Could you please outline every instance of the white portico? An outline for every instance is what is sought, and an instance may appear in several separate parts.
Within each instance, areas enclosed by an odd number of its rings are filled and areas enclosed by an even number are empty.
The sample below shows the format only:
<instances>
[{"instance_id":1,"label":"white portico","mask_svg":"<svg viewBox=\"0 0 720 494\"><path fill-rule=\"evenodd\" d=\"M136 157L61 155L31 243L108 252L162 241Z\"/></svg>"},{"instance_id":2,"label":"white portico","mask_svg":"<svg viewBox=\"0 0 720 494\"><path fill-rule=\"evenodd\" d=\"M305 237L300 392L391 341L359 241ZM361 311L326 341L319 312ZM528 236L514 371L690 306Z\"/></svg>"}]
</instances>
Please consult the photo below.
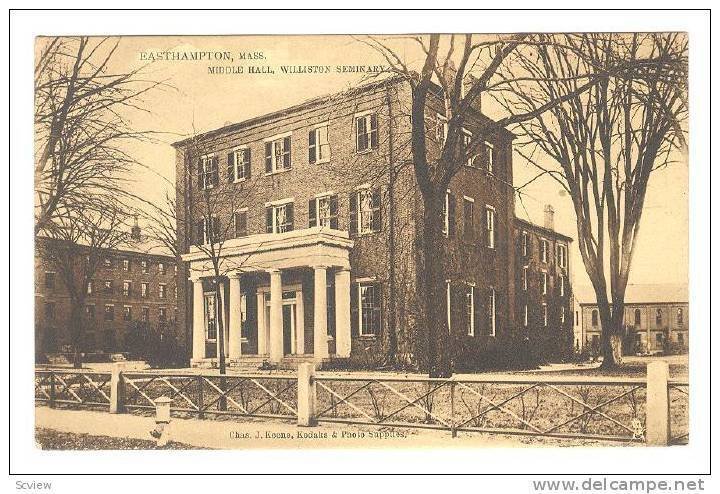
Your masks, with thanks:
<instances>
[{"instance_id":1,"label":"white portico","mask_svg":"<svg viewBox=\"0 0 720 494\"><path fill-rule=\"evenodd\" d=\"M220 281L220 296L218 301L211 261L201 249L194 247L181 258L190 265L193 299L193 351L192 366L211 365L218 355L218 308L225 309L222 318L226 356L230 365L255 357L278 363L285 357L306 357L318 361L332 357L349 358L351 347L350 311L350 275L349 252L353 244L346 232L322 227L279 233L254 235L225 241L221 249L223 277Z\"/></svg>"}]
</instances>

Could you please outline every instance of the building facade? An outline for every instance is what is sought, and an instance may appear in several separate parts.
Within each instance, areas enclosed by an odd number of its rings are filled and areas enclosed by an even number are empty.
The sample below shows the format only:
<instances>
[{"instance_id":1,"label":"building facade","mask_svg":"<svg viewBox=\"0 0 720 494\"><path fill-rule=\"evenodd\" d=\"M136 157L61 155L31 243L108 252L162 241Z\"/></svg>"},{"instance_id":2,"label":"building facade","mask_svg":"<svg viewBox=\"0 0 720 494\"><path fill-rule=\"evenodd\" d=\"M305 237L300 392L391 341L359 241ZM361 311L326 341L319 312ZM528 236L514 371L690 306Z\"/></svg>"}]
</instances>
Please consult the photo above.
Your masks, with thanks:
<instances>
[{"instance_id":1,"label":"building facade","mask_svg":"<svg viewBox=\"0 0 720 494\"><path fill-rule=\"evenodd\" d=\"M625 336L623 349L626 354L655 354L686 353L689 347L689 309L687 285L667 284L629 284L626 290L624 316L624 326ZM602 325L594 294L589 293L579 301L583 343L590 353L599 353L602 329Z\"/></svg>"},{"instance_id":2,"label":"building facade","mask_svg":"<svg viewBox=\"0 0 720 494\"><path fill-rule=\"evenodd\" d=\"M410 160L410 87L391 79L327 97L318 98L287 109L234 124L174 144L176 151L178 234L185 283L179 284L180 325L186 327L192 366L217 365L219 332L216 307L224 306L225 353L231 366L255 358L281 364L303 358L325 363L336 358L357 367L381 365L391 355L394 361L412 367L422 367L428 335L419 325L418 281L422 274L420 243L423 206ZM515 328L515 293L514 191L512 187L512 134L504 130L486 137L449 184L443 207L446 253L445 259L447 312L456 363L485 365L484 356L492 355ZM429 154L438 153L446 125L439 100L431 100L428 108ZM474 111L467 120L467 140L486 117ZM220 281L220 297L229 303L219 304L215 279Z\"/></svg>"},{"instance_id":3,"label":"building facade","mask_svg":"<svg viewBox=\"0 0 720 494\"><path fill-rule=\"evenodd\" d=\"M529 339L537 360L562 359L571 356L573 347L573 334L572 293L569 250L572 239L554 230L554 209L548 204L544 210L544 225L540 226L518 218L515 222L516 266L515 274L516 296L516 320Z\"/></svg>"},{"instance_id":4,"label":"building facade","mask_svg":"<svg viewBox=\"0 0 720 494\"><path fill-rule=\"evenodd\" d=\"M130 351L132 332L156 331L165 337L174 338L176 331L177 308L176 295L177 264L175 257L148 252L134 243L122 249L103 250L99 253L100 259L95 275L85 288L85 305L82 309L83 327L81 351L88 354L103 353L121 353ZM60 353L70 353L74 351L71 323L72 301L64 277L56 264L43 254L55 240L48 238L38 238L35 253L35 311L36 347L38 356ZM82 254L87 247L77 246Z\"/></svg>"}]
</instances>

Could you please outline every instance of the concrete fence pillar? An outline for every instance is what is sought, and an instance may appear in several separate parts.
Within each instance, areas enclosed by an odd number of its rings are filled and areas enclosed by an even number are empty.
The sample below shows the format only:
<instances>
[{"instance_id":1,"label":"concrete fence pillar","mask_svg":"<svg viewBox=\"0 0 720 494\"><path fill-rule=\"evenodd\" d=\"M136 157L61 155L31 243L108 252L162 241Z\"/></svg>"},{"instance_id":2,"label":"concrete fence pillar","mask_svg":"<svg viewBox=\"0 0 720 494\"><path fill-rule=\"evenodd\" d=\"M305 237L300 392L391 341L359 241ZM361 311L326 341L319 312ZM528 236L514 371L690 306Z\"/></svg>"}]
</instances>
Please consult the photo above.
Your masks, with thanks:
<instances>
[{"instance_id":1,"label":"concrete fence pillar","mask_svg":"<svg viewBox=\"0 0 720 494\"><path fill-rule=\"evenodd\" d=\"M297 420L299 426L316 426L316 385L314 380L315 374L315 365L312 363L301 363L298 367L297 400Z\"/></svg>"},{"instance_id":2,"label":"concrete fence pillar","mask_svg":"<svg viewBox=\"0 0 720 494\"><path fill-rule=\"evenodd\" d=\"M667 446L670 441L670 408L668 383L669 377L669 367L668 362L662 361L648 363L647 370L646 411L646 440L648 445L653 446Z\"/></svg>"},{"instance_id":3,"label":"concrete fence pillar","mask_svg":"<svg viewBox=\"0 0 720 494\"><path fill-rule=\"evenodd\" d=\"M122 372L123 364L119 362L117 362L112 365L110 387L110 413L124 413L124 385Z\"/></svg>"}]
</instances>

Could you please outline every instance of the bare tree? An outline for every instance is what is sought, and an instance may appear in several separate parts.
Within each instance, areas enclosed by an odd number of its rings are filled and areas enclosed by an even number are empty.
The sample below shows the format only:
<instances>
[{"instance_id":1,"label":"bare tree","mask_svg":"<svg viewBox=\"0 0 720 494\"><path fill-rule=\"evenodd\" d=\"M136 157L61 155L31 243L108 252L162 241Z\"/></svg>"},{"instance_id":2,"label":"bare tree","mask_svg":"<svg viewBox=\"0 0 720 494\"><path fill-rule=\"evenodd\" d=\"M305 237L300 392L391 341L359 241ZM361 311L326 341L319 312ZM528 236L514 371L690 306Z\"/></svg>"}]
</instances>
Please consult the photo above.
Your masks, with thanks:
<instances>
[{"instance_id":1,"label":"bare tree","mask_svg":"<svg viewBox=\"0 0 720 494\"><path fill-rule=\"evenodd\" d=\"M143 206L138 208L136 214L143 219L147 239L156 246L168 251L176 258L179 256L177 240L177 228L176 197L166 192L163 202L159 204L141 199L141 205Z\"/></svg>"},{"instance_id":2,"label":"bare tree","mask_svg":"<svg viewBox=\"0 0 720 494\"><path fill-rule=\"evenodd\" d=\"M501 71L507 79L513 81L511 94L504 90L497 98L504 106L532 114L547 99L563 99L564 103L517 125L525 138L518 151L543 174L547 174L559 183L572 199L577 223L579 249L587 272L595 291L602 325L603 367L614 368L622 359L624 297L641 220L648 183L653 171L668 166L684 151L687 113L687 36L680 33L595 34L542 36L545 43L533 50L518 50ZM599 82L583 93L576 91L583 75L590 72L602 75Z\"/></svg>"},{"instance_id":3,"label":"bare tree","mask_svg":"<svg viewBox=\"0 0 720 494\"><path fill-rule=\"evenodd\" d=\"M78 368L82 367L82 346L85 326L83 314L88 287L107 251L120 247L130 241L127 218L122 206L112 197L97 196L83 208L59 208L54 215L54 219L42 231L36 247L41 255L53 265L60 275L70 297L70 309L69 330L74 350L74 366Z\"/></svg>"},{"instance_id":4,"label":"bare tree","mask_svg":"<svg viewBox=\"0 0 720 494\"><path fill-rule=\"evenodd\" d=\"M132 167L141 166L126 150L128 143L151 138L153 132L131 128L129 117L135 112L150 113L143 105L143 95L156 88L169 87L165 83L144 79L143 66L128 72L115 72L111 64L120 42L119 38L68 37L64 38L39 38L37 61L35 68L35 180L36 184L35 235L44 229L61 211L82 207L91 195L100 193L119 196L128 192L123 185L123 178Z\"/></svg>"},{"instance_id":5,"label":"bare tree","mask_svg":"<svg viewBox=\"0 0 720 494\"><path fill-rule=\"evenodd\" d=\"M506 116L497 120L484 119L473 122L475 131L467 143L463 129L479 106L482 95L509 84L499 72L500 67L519 46L534 47L542 44L538 37L524 34L478 38L470 34L442 36L437 34L424 37L410 37L420 48L423 54L419 70L411 67L391 45L396 39L383 39L372 37L360 40L382 54L391 72L406 80L412 88L411 122L412 130L411 159L415 177L423 201L422 250L423 265L419 282L422 293L422 323L426 328L428 337L429 375L435 377L451 376L451 353L446 316L445 299L445 266L439 261L445 258L443 239L443 208L445 192L452 178L475 152L486 136L513 124L531 119L597 84L600 77L594 71L582 77L573 92L548 98L541 104L527 111L516 111L510 108ZM439 101L442 107L444 120L438 152L429 151L427 136L428 128L427 111L431 103Z\"/></svg>"}]
</instances>

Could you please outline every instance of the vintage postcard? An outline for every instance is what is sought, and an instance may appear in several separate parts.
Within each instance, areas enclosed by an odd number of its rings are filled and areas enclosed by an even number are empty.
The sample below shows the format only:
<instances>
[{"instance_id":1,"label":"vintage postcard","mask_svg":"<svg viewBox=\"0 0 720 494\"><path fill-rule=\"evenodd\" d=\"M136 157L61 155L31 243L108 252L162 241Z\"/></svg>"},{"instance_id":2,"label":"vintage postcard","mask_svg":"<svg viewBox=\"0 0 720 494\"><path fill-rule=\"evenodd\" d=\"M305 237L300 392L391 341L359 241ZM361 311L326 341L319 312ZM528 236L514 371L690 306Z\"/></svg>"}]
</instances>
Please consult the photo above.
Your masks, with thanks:
<instances>
[{"instance_id":1,"label":"vintage postcard","mask_svg":"<svg viewBox=\"0 0 720 494\"><path fill-rule=\"evenodd\" d=\"M173 449L647 446L687 447L690 435L688 251L688 95L689 37L686 32L510 33L475 34L36 37L34 54L35 440L38 449Z\"/></svg>"}]
</instances>

